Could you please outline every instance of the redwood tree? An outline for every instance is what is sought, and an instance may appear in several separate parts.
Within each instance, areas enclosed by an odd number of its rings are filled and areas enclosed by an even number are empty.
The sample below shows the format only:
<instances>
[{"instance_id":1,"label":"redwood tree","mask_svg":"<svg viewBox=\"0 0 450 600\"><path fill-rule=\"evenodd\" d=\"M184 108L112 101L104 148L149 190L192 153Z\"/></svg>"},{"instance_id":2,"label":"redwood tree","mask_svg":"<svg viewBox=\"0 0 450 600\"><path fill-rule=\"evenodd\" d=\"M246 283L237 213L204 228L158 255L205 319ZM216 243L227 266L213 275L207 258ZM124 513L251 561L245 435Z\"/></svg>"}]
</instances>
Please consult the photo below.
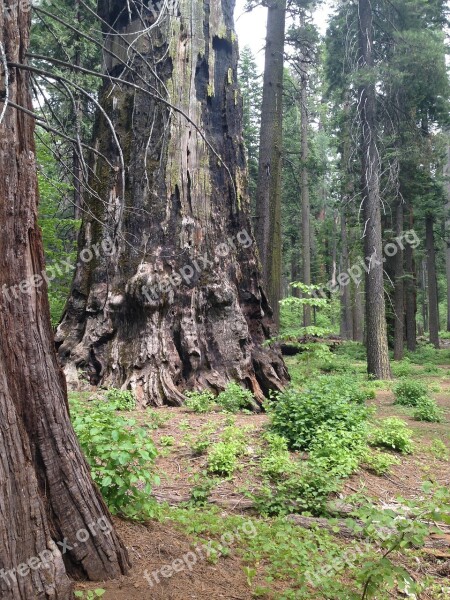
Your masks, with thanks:
<instances>
[{"instance_id":1,"label":"redwood tree","mask_svg":"<svg viewBox=\"0 0 450 600\"><path fill-rule=\"evenodd\" d=\"M98 580L120 576L129 566L126 552L112 528L107 508L91 480L88 467L82 455L69 419L65 382L56 361L45 282L32 277L44 269L41 235L36 224L37 191L33 119L14 106L31 109L27 74L20 69L7 67L6 62L24 63L29 39L30 12L13 0L0 0L0 174L0 286L1 292L0 325L0 597L4 600L56 600L73 598L68 574ZM43 557L45 564L38 566Z\"/></svg>"},{"instance_id":2,"label":"redwood tree","mask_svg":"<svg viewBox=\"0 0 450 600\"><path fill-rule=\"evenodd\" d=\"M181 1L174 15L165 13L152 28L156 16L139 3L124 3L102 0L98 7L104 26L107 73L113 77L119 75L129 83L106 83L99 98L102 106L95 129L95 146L109 161L93 160L92 195L85 199L87 209L80 237L80 257L89 255L90 248L113 245L113 252L95 252L92 260L79 262L67 308L57 334L59 354L69 376L76 377L77 370L82 370L92 383L133 389L140 406L183 403L185 389L208 388L219 391L231 380L237 380L252 391L259 402L270 389L281 389L287 374L279 352L261 346L272 334L272 312L263 290L254 240L251 231L245 153L242 138L242 104L237 82L237 45L233 21L234 0Z\"/></svg>"}]
</instances>

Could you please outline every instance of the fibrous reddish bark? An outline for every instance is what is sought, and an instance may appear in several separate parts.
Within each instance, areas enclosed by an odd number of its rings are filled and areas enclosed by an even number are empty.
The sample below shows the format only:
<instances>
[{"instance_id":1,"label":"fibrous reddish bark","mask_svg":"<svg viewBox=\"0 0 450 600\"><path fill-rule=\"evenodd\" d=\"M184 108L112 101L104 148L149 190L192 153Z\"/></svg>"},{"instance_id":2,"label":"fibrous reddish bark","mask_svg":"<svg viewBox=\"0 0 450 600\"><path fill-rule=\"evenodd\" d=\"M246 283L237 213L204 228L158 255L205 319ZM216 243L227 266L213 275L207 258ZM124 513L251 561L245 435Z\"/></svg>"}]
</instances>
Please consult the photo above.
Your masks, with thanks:
<instances>
[{"instance_id":1,"label":"fibrous reddish bark","mask_svg":"<svg viewBox=\"0 0 450 600\"><path fill-rule=\"evenodd\" d=\"M33 135L34 124L31 118L7 104L4 112L5 100L31 109L27 74L3 64L0 68L0 189L0 432L0 597L4 600L65 600L73 597L68 574L97 580L118 576L128 568L127 553L113 530L107 509L91 479L69 419L65 382L56 361L45 282L41 280L39 285L30 285L34 274L40 274L44 267L41 236L36 223L37 190ZM12 1L0 0L0 49L8 61L23 64L28 44L30 15L23 5Z\"/></svg>"},{"instance_id":2,"label":"fibrous reddish bark","mask_svg":"<svg viewBox=\"0 0 450 600\"><path fill-rule=\"evenodd\" d=\"M69 375L81 369L93 383L133 389L140 405L182 404L184 390L198 388L223 389L228 381L237 380L253 391L259 402L270 389L280 389L287 375L279 352L261 346L272 333L271 311L263 291L249 216L245 155L241 132L241 100L236 81L237 47L233 26L233 0L196 2L182 0L175 15L165 15L156 27L139 35L135 32L154 21L151 11L131 12L114 2L100 1L100 13L105 23L105 43L117 56L107 55L107 70L110 75L122 74L123 68L118 56L129 62L124 76L160 95L185 113L175 112L149 94L123 85L105 86L101 94L101 104L109 116L123 150L125 185L123 189L120 151L104 114L98 116L94 142L117 168L115 172L99 161L94 167L97 178L91 182L99 197L89 197L80 239L80 258L95 245L100 249L91 261L79 261L68 306L57 334L59 354ZM109 248L109 237L113 252L101 252L101 245ZM193 123L205 133L203 137Z\"/></svg>"}]
</instances>

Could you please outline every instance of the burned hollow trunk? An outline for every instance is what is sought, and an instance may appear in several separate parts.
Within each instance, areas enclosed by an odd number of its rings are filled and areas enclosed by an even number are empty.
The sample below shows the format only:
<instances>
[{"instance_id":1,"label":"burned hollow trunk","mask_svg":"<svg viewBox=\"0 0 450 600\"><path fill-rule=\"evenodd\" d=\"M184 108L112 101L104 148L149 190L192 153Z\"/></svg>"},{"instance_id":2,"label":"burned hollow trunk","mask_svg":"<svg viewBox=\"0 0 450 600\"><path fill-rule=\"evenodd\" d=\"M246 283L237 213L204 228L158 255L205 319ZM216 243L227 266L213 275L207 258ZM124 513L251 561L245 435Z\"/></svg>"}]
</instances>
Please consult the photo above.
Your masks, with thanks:
<instances>
[{"instance_id":1,"label":"burned hollow trunk","mask_svg":"<svg viewBox=\"0 0 450 600\"><path fill-rule=\"evenodd\" d=\"M79 242L79 260L68 305L57 335L59 354L68 375L75 378L81 369L92 383L133 389L139 405L181 405L184 390L206 388L220 391L232 379L252 390L258 402L272 389L280 389L288 377L279 352L261 345L272 335L272 313L262 288L256 249L250 223L245 154L242 138L242 102L237 83L237 46L233 23L234 0L204 2L181 0L173 14L159 15L157 26L145 28L156 21L152 10L143 8L141 13L128 12L125 4L104 0L98 5L104 22L107 72L113 77L120 75L142 89L123 84L106 84L101 93L102 112L98 115L94 142L113 168L100 158L94 164L95 176L90 184L96 193L86 198L87 207Z\"/></svg>"},{"instance_id":2,"label":"burned hollow trunk","mask_svg":"<svg viewBox=\"0 0 450 600\"><path fill-rule=\"evenodd\" d=\"M30 14L15 2L0 0L0 102L0 307L0 597L4 600L67 600L72 598L72 587L67 574L97 580L117 577L128 570L128 561L126 551L114 532L107 509L92 481L69 419L65 381L56 360L45 281L41 274L44 268L42 241L37 222L37 186L34 141L34 120L15 106L32 109L27 73L19 68L10 66L4 68L5 59L10 63L24 63L29 40Z\"/></svg>"}]
</instances>

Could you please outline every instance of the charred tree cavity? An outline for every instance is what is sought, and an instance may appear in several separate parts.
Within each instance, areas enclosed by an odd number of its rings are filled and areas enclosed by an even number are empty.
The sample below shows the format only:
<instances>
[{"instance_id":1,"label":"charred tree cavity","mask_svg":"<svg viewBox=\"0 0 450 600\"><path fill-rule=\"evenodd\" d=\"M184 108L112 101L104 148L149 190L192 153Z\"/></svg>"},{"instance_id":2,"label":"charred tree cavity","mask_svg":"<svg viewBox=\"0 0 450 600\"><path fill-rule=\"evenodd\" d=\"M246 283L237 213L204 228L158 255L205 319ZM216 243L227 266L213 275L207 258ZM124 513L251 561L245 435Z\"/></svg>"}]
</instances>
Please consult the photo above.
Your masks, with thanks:
<instances>
[{"instance_id":1,"label":"charred tree cavity","mask_svg":"<svg viewBox=\"0 0 450 600\"><path fill-rule=\"evenodd\" d=\"M281 389L288 376L279 352L262 345L272 334L272 315L262 288L256 246L250 226L246 163L242 135L242 102L237 83L237 45L233 23L234 0L204 2L181 0L176 13L163 16L156 27L142 34L142 17L118 22L114 2L100 2L100 11L104 19L127 37L105 34L105 44L130 65L129 78L171 102L182 114L142 91L123 86L105 86L101 94L101 104L112 123L123 153L124 173L119 148L105 115L99 114L95 130L95 143L116 169L100 161L94 163L95 176L91 183L97 194L85 199L88 209L79 239L79 260L68 305L57 335L57 344L68 378L76 380L81 369L93 383L133 389L140 405L181 405L184 390L206 388L220 391L232 379L251 389L259 403L271 389ZM118 58L104 57L110 74L124 68ZM134 44L130 50L124 39ZM81 260L92 253L92 260Z\"/></svg>"}]
</instances>

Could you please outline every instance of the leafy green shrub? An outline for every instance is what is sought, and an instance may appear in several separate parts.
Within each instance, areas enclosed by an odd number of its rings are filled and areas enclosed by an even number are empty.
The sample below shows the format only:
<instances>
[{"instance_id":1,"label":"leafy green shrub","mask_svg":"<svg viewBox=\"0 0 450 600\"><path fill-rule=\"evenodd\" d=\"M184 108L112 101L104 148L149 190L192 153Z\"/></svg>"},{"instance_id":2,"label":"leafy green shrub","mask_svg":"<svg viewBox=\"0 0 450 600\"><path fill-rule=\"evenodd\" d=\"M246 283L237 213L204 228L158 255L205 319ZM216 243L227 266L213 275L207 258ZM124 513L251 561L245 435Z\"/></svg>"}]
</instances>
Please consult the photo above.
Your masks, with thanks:
<instances>
[{"instance_id":1,"label":"leafy green shrub","mask_svg":"<svg viewBox=\"0 0 450 600\"><path fill-rule=\"evenodd\" d=\"M208 453L208 472L220 475L229 476L233 473L237 466L237 458L245 453L247 445L247 437L251 427L240 428L234 425L228 425L221 434L221 441L211 447Z\"/></svg>"},{"instance_id":2,"label":"leafy green shrub","mask_svg":"<svg viewBox=\"0 0 450 600\"><path fill-rule=\"evenodd\" d=\"M413 407L417 405L418 401L422 398L428 396L428 390L427 386L420 382L408 379L405 379L395 386L394 391L396 398L396 404Z\"/></svg>"},{"instance_id":3,"label":"leafy green shrub","mask_svg":"<svg viewBox=\"0 0 450 600\"><path fill-rule=\"evenodd\" d=\"M356 429L367 420L369 412L367 408L356 403L361 401L361 391L356 384L351 385L347 380L345 385L336 383L334 378L322 377L300 391L289 388L277 395L277 401L269 407L272 431L281 435L286 438L291 449L308 450L316 437L318 429L325 426L329 429L350 430Z\"/></svg>"},{"instance_id":4,"label":"leafy green shrub","mask_svg":"<svg viewBox=\"0 0 450 600\"><path fill-rule=\"evenodd\" d=\"M238 448L234 443L219 442L213 446L208 453L208 464L207 468L208 472L219 475L228 477L233 473L237 466Z\"/></svg>"},{"instance_id":5,"label":"leafy green shrub","mask_svg":"<svg viewBox=\"0 0 450 600\"><path fill-rule=\"evenodd\" d=\"M445 365L450 362L450 350L447 349L443 350L439 350L429 343L424 345L420 345L415 352L408 352L407 355L411 362L420 365L428 364Z\"/></svg>"},{"instance_id":6,"label":"leafy green shrub","mask_svg":"<svg viewBox=\"0 0 450 600\"><path fill-rule=\"evenodd\" d=\"M273 480L279 479L281 477L293 472L295 467L291 459L288 449L287 440L278 434L266 433L264 438L268 446L267 454L261 459L261 471L263 475Z\"/></svg>"},{"instance_id":7,"label":"leafy green shrub","mask_svg":"<svg viewBox=\"0 0 450 600\"><path fill-rule=\"evenodd\" d=\"M157 453L154 443L148 436L147 430L136 425L136 421L119 416L111 405L101 402L92 403L88 406L77 401L71 401L71 409L73 426L90 467L92 476L98 486L112 513L135 518L142 514L148 515L153 509L153 504L149 500L152 484L159 479L152 474L153 463Z\"/></svg>"},{"instance_id":8,"label":"leafy green shrub","mask_svg":"<svg viewBox=\"0 0 450 600\"><path fill-rule=\"evenodd\" d=\"M438 423L443 421L443 413L436 403L432 398L428 397L421 397L417 402L414 412L414 418L419 421L432 422Z\"/></svg>"},{"instance_id":9,"label":"leafy green shrub","mask_svg":"<svg viewBox=\"0 0 450 600\"><path fill-rule=\"evenodd\" d=\"M236 413L243 409L251 407L253 400L253 394L248 390L243 388L235 382L230 382L226 387L226 389L219 394L215 400L218 405L227 412Z\"/></svg>"},{"instance_id":10,"label":"leafy green shrub","mask_svg":"<svg viewBox=\"0 0 450 600\"><path fill-rule=\"evenodd\" d=\"M391 363L391 367L393 375L399 378L406 377L410 376L414 374L414 368L411 363L411 361L407 358L405 358L401 361L395 361Z\"/></svg>"},{"instance_id":11,"label":"leafy green shrub","mask_svg":"<svg viewBox=\"0 0 450 600\"><path fill-rule=\"evenodd\" d=\"M413 452L412 431L408 428L406 423L400 419L395 417L391 417L382 420L380 426L374 429L370 439L370 443L375 446L388 448L405 454L409 454Z\"/></svg>"},{"instance_id":12,"label":"leafy green shrub","mask_svg":"<svg viewBox=\"0 0 450 600\"><path fill-rule=\"evenodd\" d=\"M367 452L364 457L363 461L366 468L374 473L379 476L381 476L389 472L391 466L400 464L400 461L396 457L384 452L375 451L371 452Z\"/></svg>"},{"instance_id":13,"label":"leafy green shrub","mask_svg":"<svg viewBox=\"0 0 450 600\"><path fill-rule=\"evenodd\" d=\"M302 472L295 471L286 478L279 481L274 485L262 485L256 494L250 494L256 508L261 514L270 516L294 513L309 512L314 515L320 515L326 513L326 504L331 493L336 492L339 488L339 480L328 473L319 469L307 468Z\"/></svg>"},{"instance_id":14,"label":"leafy green shrub","mask_svg":"<svg viewBox=\"0 0 450 600\"><path fill-rule=\"evenodd\" d=\"M360 424L357 428L347 429L330 429L326 426L317 430L315 439L310 446L309 463L309 467L314 470L327 472L332 476L343 478L347 477L357 470L360 461L366 452L367 444L367 433L365 424Z\"/></svg>"},{"instance_id":15,"label":"leafy green shrub","mask_svg":"<svg viewBox=\"0 0 450 600\"><path fill-rule=\"evenodd\" d=\"M112 388L106 392L105 397L108 402L115 410L124 411L133 411L136 407L136 400L133 394L130 390L123 390Z\"/></svg>"},{"instance_id":16,"label":"leafy green shrub","mask_svg":"<svg viewBox=\"0 0 450 600\"><path fill-rule=\"evenodd\" d=\"M185 405L192 410L197 413L205 413L211 411L215 403L215 399L213 394L211 392L207 391L200 392L196 391L189 391L185 393L186 399Z\"/></svg>"}]
</instances>

